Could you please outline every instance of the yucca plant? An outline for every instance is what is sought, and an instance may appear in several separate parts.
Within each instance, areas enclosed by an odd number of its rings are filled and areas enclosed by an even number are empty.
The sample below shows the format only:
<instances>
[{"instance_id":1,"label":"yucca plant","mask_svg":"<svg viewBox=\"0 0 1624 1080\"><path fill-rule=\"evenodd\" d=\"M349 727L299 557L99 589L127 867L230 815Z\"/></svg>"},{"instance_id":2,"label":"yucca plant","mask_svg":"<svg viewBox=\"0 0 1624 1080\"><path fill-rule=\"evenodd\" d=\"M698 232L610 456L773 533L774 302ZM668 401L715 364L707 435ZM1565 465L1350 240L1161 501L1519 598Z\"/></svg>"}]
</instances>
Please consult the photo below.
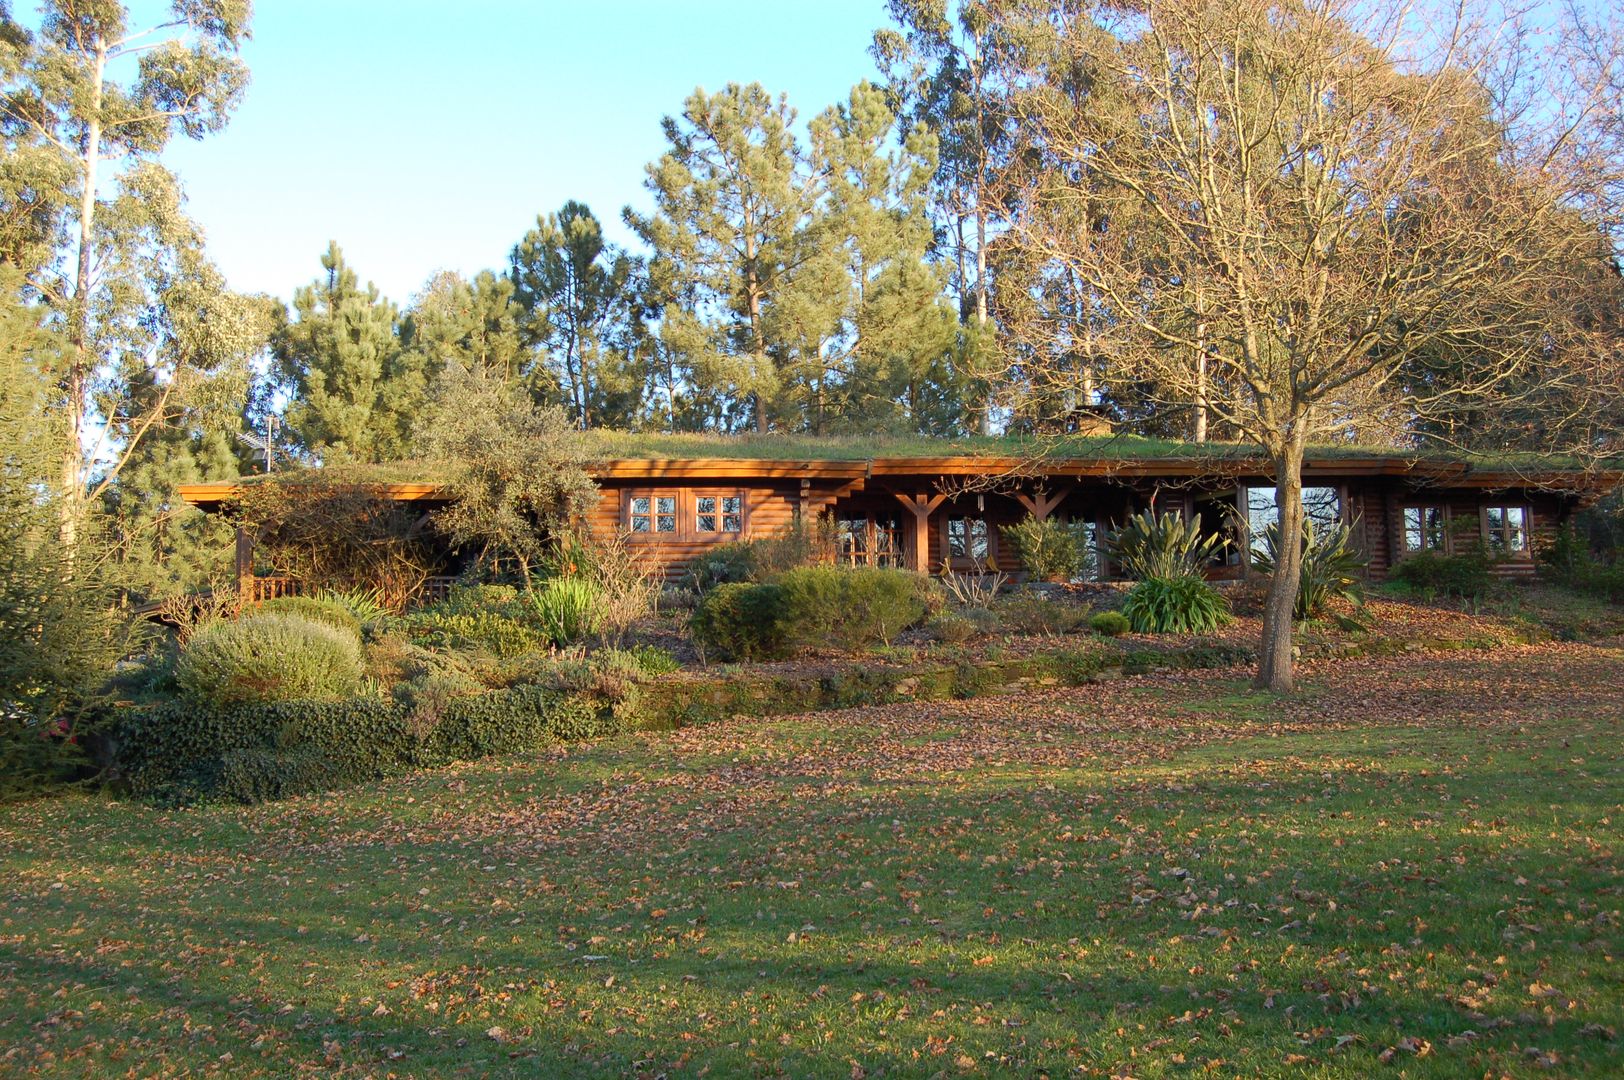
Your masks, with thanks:
<instances>
[{"instance_id":1,"label":"yucca plant","mask_svg":"<svg viewBox=\"0 0 1624 1080\"><path fill-rule=\"evenodd\" d=\"M1124 575L1133 580L1144 581L1155 579L1171 580L1200 574L1204 566L1222 553L1229 543L1227 538L1214 534L1203 534L1198 520L1187 521L1180 515L1170 511L1157 516L1148 510L1130 516L1122 526L1108 534L1107 546Z\"/></svg>"},{"instance_id":2,"label":"yucca plant","mask_svg":"<svg viewBox=\"0 0 1624 1080\"><path fill-rule=\"evenodd\" d=\"M328 589L318 594L318 599L338 604L349 610L363 627L373 626L381 623L392 614L386 603L384 591L380 588L364 589L357 588L343 591Z\"/></svg>"},{"instance_id":3,"label":"yucca plant","mask_svg":"<svg viewBox=\"0 0 1624 1080\"><path fill-rule=\"evenodd\" d=\"M1362 573L1368 561L1353 543L1354 525L1337 523L1321 531L1316 530L1311 520L1305 520L1299 587L1295 602L1293 618L1302 620L1322 613L1328 601L1342 598L1356 605L1362 604ZM1260 573L1273 574L1278 564L1280 548L1279 523L1270 523L1262 534L1263 548L1252 555L1252 566Z\"/></svg>"},{"instance_id":4,"label":"yucca plant","mask_svg":"<svg viewBox=\"0 0 1624 1080\"><path fill-rule=\"evenodd\" d=\"M1125 598L1122 614L1136 633L1208 633L1230 621L1229 602L1203 578L1193 573L1174 577L1151 577L1137 583Z\"/></svg>"}]
</instances>

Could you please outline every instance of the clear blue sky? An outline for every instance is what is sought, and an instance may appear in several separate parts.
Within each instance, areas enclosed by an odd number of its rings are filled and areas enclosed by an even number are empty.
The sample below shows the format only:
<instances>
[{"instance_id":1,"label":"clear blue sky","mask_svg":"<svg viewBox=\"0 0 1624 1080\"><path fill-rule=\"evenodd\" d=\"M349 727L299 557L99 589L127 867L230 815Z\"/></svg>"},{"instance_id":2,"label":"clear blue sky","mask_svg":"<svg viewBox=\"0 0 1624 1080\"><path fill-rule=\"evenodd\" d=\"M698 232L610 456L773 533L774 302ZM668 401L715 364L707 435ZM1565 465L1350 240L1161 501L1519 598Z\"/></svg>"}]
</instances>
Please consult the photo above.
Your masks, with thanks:
<instances>
[{"instance_id":1,"label":"clear blue sky","mask_svg":"<svg viewBox=\"0 0 1624 1080\"><path fill-rule=\"evenodd\" d=\"M236 289L283 296L317 275L328 239L337 239L357 272L402 304L437 270L475 271L505 266L508 251L540 213L573 198L587 202L622 243L632 240L619 222L622 205L648 206L642 168L661 153L660 117L676 112L693 88L754 81L787 94L804 121L876 71L866 51L872 32L885 21L883 0L467 0L458 4L417 0L259 0L246 57L253 75L246 99L226 130L199 143L177 140L165 159L183 178L192 215L208 230L210 251ZM137 0L137 17L162 8Z\"/></svg>"}]
</instances>

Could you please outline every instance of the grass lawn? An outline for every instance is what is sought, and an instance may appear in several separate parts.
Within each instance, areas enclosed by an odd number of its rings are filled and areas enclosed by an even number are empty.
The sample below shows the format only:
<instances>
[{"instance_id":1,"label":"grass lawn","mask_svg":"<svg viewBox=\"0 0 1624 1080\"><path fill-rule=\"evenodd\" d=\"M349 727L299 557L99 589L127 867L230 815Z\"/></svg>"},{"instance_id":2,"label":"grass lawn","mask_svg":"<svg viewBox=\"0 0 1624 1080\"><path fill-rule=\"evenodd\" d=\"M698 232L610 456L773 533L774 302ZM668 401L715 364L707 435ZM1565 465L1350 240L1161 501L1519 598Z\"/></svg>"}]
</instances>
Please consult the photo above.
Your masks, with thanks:
<instances>
[{"instance_id":1,"label":"grass lawn","mask_svg":"<svg viewBox=\"0 0 1624 1080\"><path fill-rule=\"evenodd\" d=\"M76 797L0 808L0 1075L708 1075L880 1076L1305 1074L1315 1076L1617 1075L1624 1070L1620 839L1624 818L1624 653L1614 641L1323 664L1287 704L1250 693L1235 671L1168 674L1045 694L718 724L472 764L349 792L258 807L169 812Z\"/></svg>"}]
</instances>

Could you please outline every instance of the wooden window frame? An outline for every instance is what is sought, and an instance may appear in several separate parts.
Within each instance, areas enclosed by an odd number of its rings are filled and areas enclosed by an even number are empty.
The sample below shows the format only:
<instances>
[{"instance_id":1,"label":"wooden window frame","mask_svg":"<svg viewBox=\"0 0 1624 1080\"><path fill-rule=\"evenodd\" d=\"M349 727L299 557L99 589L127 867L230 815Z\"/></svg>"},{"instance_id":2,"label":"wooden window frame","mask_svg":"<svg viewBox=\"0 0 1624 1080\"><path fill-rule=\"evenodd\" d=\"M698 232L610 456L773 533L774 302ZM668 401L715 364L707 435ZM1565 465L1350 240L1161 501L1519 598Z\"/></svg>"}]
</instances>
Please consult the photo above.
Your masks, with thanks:
<instances>
[{"instance_id":1,"label":"wooden window frame","mask_svg":"<svg viewBox=\"0 0 1624 1080\"><path fill-rule=\"evenodd\" d=\"M724 542L744 537L748 530L748 511L749 501L744 488L706 489L686 489L687 507L682 520L691 526L691 532L686 535L696 539L716 539ZM715 515L718 519L718 528L711 530L699 529L699 501L702 497L718 499ZM739 530L721 529L721 519L725 518L721 500L736 497L739 501Z\"/></svg>"},{"instance_id":2,"label":"wooden window frame","mask_svg":"<svg viewBox=\"0 0 1624 1080\"><path fill-rule=\"evenodd\" d=\"M904 565L902 521L897 515L888 517L889 526L882 525L878 518L886 512L863 511L834 516L836 535L836 561L844 565L863 565L899 568ZM861 533L843 528L845 523L859 520L865 523ZM854 537L851 551L843 550L846 536ZM880 543L882 536L889 542L883 549Z\"/></svg>"},{"instance_id":3,"label":"wooden window frame","mask_svg":"<svg viewBox=\"0 0 1624 1080\"><path fill-rule=\"evenodd\" d=\"M1410 501L1399 505L1397 538L1395 547L1398 560L1433 550L1446 556L1453 553L1453 535L1454 516L1451 508L1446 502L1432 502ZM1442 543L1437 547L1424 546L1414 549L1408 548L1408 531L1407 514L1413 510L1440 510L1443 516L1442 529ZM1423 517L1421 526L1424 534L1425 522Z\"/></svg>"},{"instance_id":4,"label":"wooden window frame","mask_svg":"<svg viewBox=\"0 0 1624 1080\"><path fill-rule=\"evenodd\" d=\"M1492 557L1531 561L1533 557L1533 541L1534 513L1531 505L1521 502L1496 502L1481 504L1479 508L1480 538L1487 553ZM1488 522L1489 513L1492 509L1521 511L1522 517L1522 530L1523 546L1519 549L1513 550L1508 547L1496 550L1491 540L1492 532Z\"/></svg>"},{"instance_id":5,"label":"wooden window frame","mask_svg":"<svg viewBox=\"0 0 1624 1080\"><path fill-rule=\"evenodd\" d=\"M748 488L637 487L621 489L620 523L623 530L632 542L654 544L670 541L692 542L699 539L721 543L744 538L750 532L750 502ZM728 498L737 497L740 501L740 531L699 531L698 526L698 500L702 497ZM643 496L651 499L669 497L674 499L675 526L673 531L661 532L652 528L646 532L632 531L633 501ZM723 517L719 506L716 516ZM654 505L651 500L651 519Z\"/></svg>"}]
</instances>

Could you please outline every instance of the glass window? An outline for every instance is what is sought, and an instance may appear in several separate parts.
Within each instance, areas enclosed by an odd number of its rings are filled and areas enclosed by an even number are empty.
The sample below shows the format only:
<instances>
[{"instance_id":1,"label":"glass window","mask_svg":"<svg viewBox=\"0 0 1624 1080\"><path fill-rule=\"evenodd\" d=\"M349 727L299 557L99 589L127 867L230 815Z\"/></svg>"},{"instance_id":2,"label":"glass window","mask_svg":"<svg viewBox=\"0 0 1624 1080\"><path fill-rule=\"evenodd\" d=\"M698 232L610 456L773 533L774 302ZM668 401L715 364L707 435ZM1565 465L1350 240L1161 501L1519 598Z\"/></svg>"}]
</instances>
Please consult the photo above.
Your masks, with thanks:
<instances>
[{"instance_id":1,"label":"glass window","mask_svg":"<svg viewBox=\"0 0 1624 1080\"><path fill-rule=\"evenodd\" d=\"M1097 521L1089 520L1073 522L1073 527L1077 532L1082 550L1082 563L1078 580L1087 581L1098 581L1102 579Z\"/></svg>"},{"instance_id":2,"label":"glass window","mask_svg":"<svg viewBox=\"0 0 1624 1080\"><path fill-rule=\"evenodd\" d=\"M695 531L703 533L726 532L742 532L742 496L720 496L708 495L695 497Z\"/></svg>"},{"instance_id":3,"label":"glass window","mask_svg":"<svg viewBox=\"0 0 1624 1080\"><path fill-rule=\"evenodd\" d=\"M676 497L672 495L640 495L631 497L629 512L630 530L635 533L647 533L651 532L672 533L676 532Z\"/></svg>"},{"instance_id":4,"label":"glass window","mask_svg":"<svg viewBox=\"0 0 1624 1080\"><path fill-rule=\"evenodd\" d=\"M1492 553L1505 555L1526 552L1528 548L1528 524L1526 508L1521 506L1493 506L1485 509L1485 519L1488 547Z\"/></svg>"},{"instance_id":5,"label":"glass window","mask_svg":"<svg viewBox=\"0 0 1624 1080\"><path fill-rule=\"evenodd\" d=\"M987 559L990 553L987 523L984 519L968 517L952 517L947 521L949 557L953 559L979 561Z\"/></svg>"},{"instance_id":6,"label":"glass window","mask_svg":"<svg viewBox=\"0 0 1624 1080\"><path fill-rule=\"evenodd\" d=\"M841 561L856 564L867 562L868 538L868 520L863 517L841 518L837 523L837 549Z\"/></svg>"},{"instance_id":7,"label":"glass window","mask_svg":"<svg viewBox=\"0 0 1624 1080\"><path fill-rule=\"evenodd\" d=\"M1264 538L1267 527L1277 522L1278 516L1275 489L1271 487L1248 487L1246 491L1247 502L1246 511L1251 550L1256 553L1264 552ZM1341 521L1340 495L1337 488L1325 486L1305 486L1302 490L1302 502L1305 515L1318 533Z\"/></svg>"},{"instance_id":8,"label":"glass window","mask_svg":"<svg viewBox=\"0 0 1624 1080\"><path fill-rule=\"evenodd\" d=\"M1442 506L1415 506L1404 508L1404 550L1409 552L1433 550L1441 552L1445 548L1447 532L1446 512Z\"/></svg>"}]
</instances>

